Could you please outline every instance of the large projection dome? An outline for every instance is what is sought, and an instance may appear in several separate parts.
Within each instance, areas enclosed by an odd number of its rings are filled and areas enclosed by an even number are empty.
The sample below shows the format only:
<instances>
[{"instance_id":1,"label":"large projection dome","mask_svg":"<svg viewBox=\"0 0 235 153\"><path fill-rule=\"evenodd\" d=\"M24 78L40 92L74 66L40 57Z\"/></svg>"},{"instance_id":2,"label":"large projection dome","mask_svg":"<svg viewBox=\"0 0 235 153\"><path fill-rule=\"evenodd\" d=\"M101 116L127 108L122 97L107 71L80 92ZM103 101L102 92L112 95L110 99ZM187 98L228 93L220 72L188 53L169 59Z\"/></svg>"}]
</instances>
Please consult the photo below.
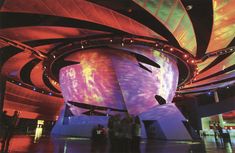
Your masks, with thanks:
<instances>
[{"instance_id":1,"label":"large projection dome","mask_svg":"<svg viewBox=\"0 0 235 153\"><path fill-rule=\"evenodd\" d=\"M155 50L150 49L146 50L143 49L138 51L143 55L141 55L134 52L124 51L119 49L101 48L96 49L90 49L78 52L65 58L65 59L78 62L80 63L64 67L60 71L60 86L62 90L62 93L66 102L75 102L118 109L127 110L129 114L137 115L155 106L159 105L159 103L155 97L156 95L161 97L166 100L167 103L171 102L177 87L178 81L178 69L175 60ZM139 56L144 56L146 61L139 61Z\"/></svg>"}]
</instances>

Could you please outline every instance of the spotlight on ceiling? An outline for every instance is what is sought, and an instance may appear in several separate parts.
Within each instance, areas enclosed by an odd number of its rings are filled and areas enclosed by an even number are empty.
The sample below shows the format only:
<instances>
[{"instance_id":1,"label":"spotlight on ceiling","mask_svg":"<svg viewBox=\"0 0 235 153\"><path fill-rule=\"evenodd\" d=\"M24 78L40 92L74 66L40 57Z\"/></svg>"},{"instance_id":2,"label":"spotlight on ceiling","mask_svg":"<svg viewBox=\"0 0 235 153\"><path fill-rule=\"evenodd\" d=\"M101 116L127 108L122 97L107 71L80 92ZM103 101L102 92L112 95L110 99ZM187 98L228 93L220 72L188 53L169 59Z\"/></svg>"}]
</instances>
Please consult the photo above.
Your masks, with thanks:
<instances>
[{"instance_id":1,"label":"spotlight on ceiling","mask_svg":"<svg viewBox=\"0 0 235 153\"><path fill-rule=\"evenodd\" d=\"M186 10L190 10L194 7L192 5L188 5L187 7L186 5Z\"/></svg>"},{"instance_id":2,"label":"spotlight on ceiling","mask_svg":"<svg viewBox=\"0 0 235 153\"><path fill-rule=\"evenodd\" d=\"M212 96L212 92L211 92L206 93L210 96L211 94Z\"/></svg>"},{"instance_id":3,"label":"spotlight on ceiling","mask_svg":"<svg viewBox=\"0 0 235 153\"><path fill-rule=\"evenodd\" d=\"M130 9L129 7L128 12L131 13L132 11L131 7Z\"/></svg>"},{"instance_id":4,"label":"spotlight on ceiling","mask_svg":"<svg viewBox=\"0 0 235 153\"><path fill-rule=\"evenodd\" d=\"M184 58L188 58L188 55L186 54L184 54Z\"/></svg>"}]
</instances>

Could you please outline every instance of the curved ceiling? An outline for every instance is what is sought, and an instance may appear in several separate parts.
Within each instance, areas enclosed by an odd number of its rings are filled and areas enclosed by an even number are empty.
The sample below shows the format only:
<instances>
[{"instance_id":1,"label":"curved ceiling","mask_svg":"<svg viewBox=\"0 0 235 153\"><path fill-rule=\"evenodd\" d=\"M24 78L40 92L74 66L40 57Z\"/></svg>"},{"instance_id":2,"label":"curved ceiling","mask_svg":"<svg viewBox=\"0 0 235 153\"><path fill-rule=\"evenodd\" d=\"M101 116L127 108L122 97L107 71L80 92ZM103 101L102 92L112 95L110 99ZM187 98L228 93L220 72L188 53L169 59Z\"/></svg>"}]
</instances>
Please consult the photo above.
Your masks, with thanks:
<instances>
[{"instance_id":1,"label":"curved ceiling","mask_svg":"<svg viewBox=\"0 0 235 153\"><path fill-rule=\"evenodd\" d=\"M213 0L209 1L199 0L195 1L191 0L128 0L124 2L115 0L105 1L61 0L28 0L27 3L20 1L4 0L0 7L0 41L1 73L11 80L14 80L16 84L21 83L25 85L23 88L30 88L33 92L38 92L50 96L61 97L59 84L52 78L46 75L43 65L43 59L39 59L40 54L46 57L54 50L74 40L85 40L89 37L95 37L111 35L114 36L135 36L154 41L161 41L170 44L182 51L185 55L189 55L196 59L194 64L197 68L191 81L179 86L178 92L183 94L195 92L199 93L207 90L211 90L233 84L235 81L235 55L234 51L235 21L235 0ZM62 65L72 61L63 61Z\"/></svg>"},{"instance_id":2,"label":"curved ceiling","mask_svg":"<svg viewBox=\"0 0 235 153\"><path fill-rule=\"evenodd\" d=\"M189 51L194 55L196 55L197 45L196 39L192 23L186 10L180 0L163 0L165 1L159 0L135 0L136 3L142 7L152 15L158 20L171 32L178 42L182 48L183 48Z\"/></svg>"}]
</instances>

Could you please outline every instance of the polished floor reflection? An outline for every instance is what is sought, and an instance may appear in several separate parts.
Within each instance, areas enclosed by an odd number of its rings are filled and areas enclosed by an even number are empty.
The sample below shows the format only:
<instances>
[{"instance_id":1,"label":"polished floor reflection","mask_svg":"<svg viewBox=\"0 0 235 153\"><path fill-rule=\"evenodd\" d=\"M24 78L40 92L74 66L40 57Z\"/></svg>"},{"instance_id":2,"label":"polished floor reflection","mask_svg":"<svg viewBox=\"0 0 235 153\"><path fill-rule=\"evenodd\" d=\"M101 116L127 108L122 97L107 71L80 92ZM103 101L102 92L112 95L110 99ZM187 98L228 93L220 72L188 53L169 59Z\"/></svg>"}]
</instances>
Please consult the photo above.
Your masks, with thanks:
<instances>
[{"instance_id":1,"label":"polished floor reflection","mask_svg":"<svg viewBox=\"0 0 235 153\"><path fill-rule=\"evenodd\" d=\"M10 147L9 152L12 153L91 153L90 140L86 138L58 137L60 138L50 137L43 137L36 141L33 136L15 136L10 143ZM142 140L141 145L141 153L205 153L203 152L210 153L230 153L235 152L235 138L232 138L232 144L228 143L222 146L220 142L216 143L212 137L207 137L200 141L193 142L185 141L170 141L148 140ZM108 149L109 145L104 153L110 153Z\"/></svg>"}]
</instances>

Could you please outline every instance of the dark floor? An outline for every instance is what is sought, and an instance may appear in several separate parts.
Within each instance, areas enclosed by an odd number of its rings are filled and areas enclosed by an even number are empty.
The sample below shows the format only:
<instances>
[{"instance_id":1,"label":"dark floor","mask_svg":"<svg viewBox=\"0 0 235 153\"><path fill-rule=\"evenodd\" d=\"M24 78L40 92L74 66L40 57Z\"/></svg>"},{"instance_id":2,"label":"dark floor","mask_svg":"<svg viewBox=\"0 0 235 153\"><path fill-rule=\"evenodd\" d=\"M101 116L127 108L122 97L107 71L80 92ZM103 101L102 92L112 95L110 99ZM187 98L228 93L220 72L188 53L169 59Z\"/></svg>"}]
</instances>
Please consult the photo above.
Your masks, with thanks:
<instances>
[{"instance_id":1,"label":"dark floor","mask_svg":"<svg viewBox=\"0 0 235 153\"><path fill-rule=\"evenodd\" d=\"M69 137L63 138L47 137L43 137L39 140L35 141L33 136L15 136L10 143L10 147L9 152L12 153L91 153L90 140L85 138L75 138ZM203 152L212 153L230 153L235 152L235 138L232 138L232 146L230 143L226 143L224 147L219 143L215 143L214 137L207 137L202 141L193 142L189 141L172 141L146 140L142 140L141 145L141 153L205 153ZM110 153L107 146L106 151L101 153Z\"/></svg>"}]
</instances>

